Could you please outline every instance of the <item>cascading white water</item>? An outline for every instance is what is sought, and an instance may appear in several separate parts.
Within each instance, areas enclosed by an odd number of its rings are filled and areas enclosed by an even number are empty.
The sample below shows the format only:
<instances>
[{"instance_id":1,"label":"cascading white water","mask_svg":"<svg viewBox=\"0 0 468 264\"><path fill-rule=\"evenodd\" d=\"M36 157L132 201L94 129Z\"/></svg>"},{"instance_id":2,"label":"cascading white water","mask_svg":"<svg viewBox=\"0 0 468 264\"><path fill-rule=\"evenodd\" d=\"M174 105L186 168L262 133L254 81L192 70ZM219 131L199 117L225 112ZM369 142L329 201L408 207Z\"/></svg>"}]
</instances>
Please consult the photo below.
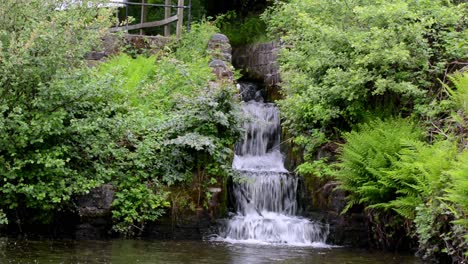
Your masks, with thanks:
<instances>
[{"instance_id":1,"label":"cascading white water","mask_svg":"<svg viewBox=\"0 0 468 264\"><path fill-rule=\"evenodd\" d=\"M233 168L241 174L243 180L234 184L233 193L236 201L236 214L226 221L219 235L223 241L232 242L271 243L275 244L324 246L328 233L328 226L312 222L305 218L296 216L298 208L297 200L298 178L290 173L284 168L283 157L280 151L280 119L278 109L272 104L252 100L244 104L243 109L245 114L249 120L244 126L246 132L244 138L236 145L236 152L233 163ZM249 83L249 89L253 85Z\"/></svg>"}]
</instances>

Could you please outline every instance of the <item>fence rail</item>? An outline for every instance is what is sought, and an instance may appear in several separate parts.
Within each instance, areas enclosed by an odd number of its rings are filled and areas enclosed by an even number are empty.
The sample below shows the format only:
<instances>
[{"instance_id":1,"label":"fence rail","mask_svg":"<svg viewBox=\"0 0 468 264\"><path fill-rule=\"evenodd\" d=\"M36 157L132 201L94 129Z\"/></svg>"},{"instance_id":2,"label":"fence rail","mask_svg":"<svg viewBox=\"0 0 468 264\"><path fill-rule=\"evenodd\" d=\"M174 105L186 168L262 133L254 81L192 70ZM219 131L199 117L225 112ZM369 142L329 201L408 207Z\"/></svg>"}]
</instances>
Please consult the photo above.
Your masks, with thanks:
<instances>
[{"instance_id":1,"label":"fence rail","mask_svg":"<svg viewBox=\"0 0 468 264\"><path fill-rule=\"evenodd\" d=\"M136 30L140 29L140 34L143 35L143 29L164 26L164 35L167 36L171 35L169 24L177 22L176 30L176 34L177 38L180 38L182 33L184 16L184 10L188 8L187 21L187 30L190 31L191 15L191 0L188 1L188 5L185 5L185 0L178 0L178 5L173 5L171 0L165 0L165 4L157 4L145 3L145 1L139 2L111 1L110 3L125 7L125 17L124 21L125 25L110 28L110 32L115 32L124 30L128 32L130 30ZM163 20L153 21L150 22L146 21L145 10L146 7L161 7L165 8L165 17ZM141 6L141 16L140 23L131 25L129 25L129 6ZM172 7L177 9L177 15L171 16Z\"/></svg>"}]
</instances>

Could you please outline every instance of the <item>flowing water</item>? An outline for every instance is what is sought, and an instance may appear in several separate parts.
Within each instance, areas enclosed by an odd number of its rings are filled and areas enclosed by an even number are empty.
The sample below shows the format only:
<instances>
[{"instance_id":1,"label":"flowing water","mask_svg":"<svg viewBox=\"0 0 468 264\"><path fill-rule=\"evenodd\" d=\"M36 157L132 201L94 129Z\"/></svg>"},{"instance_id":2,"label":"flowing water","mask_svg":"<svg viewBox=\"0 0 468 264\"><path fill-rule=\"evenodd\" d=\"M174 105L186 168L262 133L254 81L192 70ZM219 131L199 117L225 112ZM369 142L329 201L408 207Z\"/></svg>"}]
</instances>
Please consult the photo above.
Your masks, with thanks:
<instances>
[{"instance_id":1,"label":"flowing water","mask_svg":"<svg viewBox=\"0 0 468 264\"><path fill-rule=\"evenodd\" d=\"M298 193L298 178L284 168L283 156L280 151L280 138L281 132L279 111L272 103L265 103L254 86L250 82L241 86L241 94L248 95L242 109L248 121L244 124L245 133L244 138L236 145L236 152L233 163L233 168L238 171L241 176L241 181L234 184L233 193L236 204L236 212L223 225L217 240L235 243L280 244L302 246L326 247L325 243L328 233L328 226L311 221L297 215L298 207L297 201Z\"/></svg>"}]
</instances>

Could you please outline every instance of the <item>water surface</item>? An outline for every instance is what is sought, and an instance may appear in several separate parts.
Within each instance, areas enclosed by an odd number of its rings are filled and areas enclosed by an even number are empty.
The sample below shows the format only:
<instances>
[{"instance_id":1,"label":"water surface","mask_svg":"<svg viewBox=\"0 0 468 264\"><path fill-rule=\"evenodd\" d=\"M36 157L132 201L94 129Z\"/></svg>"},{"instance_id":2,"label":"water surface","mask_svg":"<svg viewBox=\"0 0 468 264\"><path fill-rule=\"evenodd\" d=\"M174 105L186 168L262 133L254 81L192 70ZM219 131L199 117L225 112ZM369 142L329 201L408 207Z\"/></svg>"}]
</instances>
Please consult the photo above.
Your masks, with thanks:
<instances>
[{"instance_id":1,"label":"water surface","mask_svg":"<svg viewBox=\"0 0 468 264\"><path fill-rule=\"evenodd\" d=\"M201 264L206 263L215 264L219 263L252 264L283 263L344 264L423 264L418 259L411 256L398 255L379 252L370 252L356 249L338 248L327 248L295 247L247 244L234 244L215 242L193 241L166 241L132 240L86 241L62 240L58 241L40 240L30 241L0 238L0 263L19 263L23 264L32 263L113 263L119 264L140 263L152 264L157 263L188 263Z\"/></svg>"}]
</instances>

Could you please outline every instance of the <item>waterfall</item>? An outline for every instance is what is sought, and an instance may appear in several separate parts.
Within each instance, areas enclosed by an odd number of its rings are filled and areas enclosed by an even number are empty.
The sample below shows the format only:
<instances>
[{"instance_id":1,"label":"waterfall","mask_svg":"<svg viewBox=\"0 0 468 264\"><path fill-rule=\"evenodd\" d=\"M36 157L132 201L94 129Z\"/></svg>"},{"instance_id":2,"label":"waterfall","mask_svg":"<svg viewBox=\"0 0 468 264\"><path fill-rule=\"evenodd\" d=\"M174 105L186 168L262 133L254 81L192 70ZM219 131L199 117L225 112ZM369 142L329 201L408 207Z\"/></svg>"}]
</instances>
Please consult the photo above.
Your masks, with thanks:
<instances>
[{"instance_id":1,"label":"waterfall","mask_svg":"<svg viewBox=\"0 0 468 264\"><path fill-rule=\"evenodd\" d=\"M286 170L284 166L283 156L280 150L280 138L281 132L279 111L274 104L264 103L260 93L252 83L240 83L241 93L245 102L243 106L244 113L248 120L244 125L245 133L244 137L236 146L233 167L242 176L238 182L234 183L233 190L236 212L224 223L218 236L222 241L277 244L313 246L324 245L328 234L328 226L313 222L306 218L297 216L298 205L297 201L298 183L298 178Z\"/></svg>"}]
</instances>

